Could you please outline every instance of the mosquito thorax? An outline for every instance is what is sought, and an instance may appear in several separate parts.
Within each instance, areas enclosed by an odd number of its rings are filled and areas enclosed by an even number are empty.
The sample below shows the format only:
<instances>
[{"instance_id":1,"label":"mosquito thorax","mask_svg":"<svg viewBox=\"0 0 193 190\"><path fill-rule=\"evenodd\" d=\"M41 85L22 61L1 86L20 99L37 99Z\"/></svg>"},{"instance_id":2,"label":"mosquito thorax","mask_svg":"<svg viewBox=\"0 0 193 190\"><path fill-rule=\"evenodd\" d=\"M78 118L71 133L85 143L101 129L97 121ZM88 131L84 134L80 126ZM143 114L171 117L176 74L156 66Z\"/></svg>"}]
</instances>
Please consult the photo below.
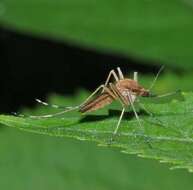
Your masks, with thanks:
<instances>
[{"instance_id":1,"label":"mosquito thorax","mask_svg":"<svg viewBox=\"0 0 193 190\"><path fill-rule=\"evenodd\" d=\"M117 81L116 86L118 89L128 89L126 90L138 89L139 87L139 83L138 85L137 81L130 79L124 79Z\"/></svg>"},{"instance_id":2,"label":"mosquito thorax","mask_svg":"<svg viewBox=\"0 0 193 190\"><path fill-rule=\"evenodd\" d=\"M140 85L139 84L137 81L130 79L122 79L124 80L119 80L116 84L117 89L124 95L126 94L124 93L132 92L137 96L147 96L145 97L149 96L149 90L147 90Z\"/></svg>"}]
</instances>

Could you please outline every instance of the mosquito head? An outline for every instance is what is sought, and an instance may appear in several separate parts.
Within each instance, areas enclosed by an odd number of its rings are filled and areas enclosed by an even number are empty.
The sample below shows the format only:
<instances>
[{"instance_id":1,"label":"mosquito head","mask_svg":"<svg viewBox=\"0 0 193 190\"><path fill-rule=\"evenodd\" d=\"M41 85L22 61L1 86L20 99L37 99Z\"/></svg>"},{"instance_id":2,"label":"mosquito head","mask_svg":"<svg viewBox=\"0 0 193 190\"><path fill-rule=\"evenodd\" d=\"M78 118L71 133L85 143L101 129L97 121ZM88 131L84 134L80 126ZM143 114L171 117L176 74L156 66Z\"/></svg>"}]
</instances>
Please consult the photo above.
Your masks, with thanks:
<instances>
[{"instance_id":1,"label":"mosquito head","mask_svg":"<svg viewBox=\"0 0 193 190\"><path fill-rule=\"evenodd\" d=\"M157 95L153 93L146 89L142 89L140 95L140 96L145 97L156 97Z\"/></svg>"},{"instance_id":2,"label":"mosquito head","mask_svg":"<svg viewBox=\"0 0 193 190\"><path fill-rule=\"evenodd\" d=\"M146 89L144 89L144 88L140 90L140 96L147 97L151 96L150 95L150 91Z\"/></svg>"}]
</instances>

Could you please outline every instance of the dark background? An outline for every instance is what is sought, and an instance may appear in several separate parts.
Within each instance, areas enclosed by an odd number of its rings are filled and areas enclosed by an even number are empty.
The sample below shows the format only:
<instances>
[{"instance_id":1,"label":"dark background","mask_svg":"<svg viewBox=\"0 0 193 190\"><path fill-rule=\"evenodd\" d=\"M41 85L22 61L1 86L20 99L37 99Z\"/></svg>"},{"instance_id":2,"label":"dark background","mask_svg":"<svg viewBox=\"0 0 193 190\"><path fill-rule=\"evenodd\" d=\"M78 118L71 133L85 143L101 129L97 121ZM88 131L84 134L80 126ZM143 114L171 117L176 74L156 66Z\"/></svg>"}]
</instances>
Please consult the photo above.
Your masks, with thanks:
<instances>
[{"instance_id":1,"label":"dark background","mask_svg":"<svg viewBox=\"0 0 193 190\"><path fill-rule=\"evenodd\" d=\"M40 98L44 99L48 93L73 94L77 88L84 88L90 90L94 89L103 82L107 76L109 71L119 66L123 71L125 73L135 70L147 73L154 72L154 73L158 70L159 66L153 66L154 64L150 66L144 65L144 61L126 58L122 55L117 55L114 53L103 53L90 49L84 49L68 43L63 43L38 37L34 37L9 30L1 27L0 30L0 55L1 59L0 80L1 91L0 94L0 112L8 112L17 111L22 106L33 106L35 103L34 98Z\"/></svg>"}]
</instances>

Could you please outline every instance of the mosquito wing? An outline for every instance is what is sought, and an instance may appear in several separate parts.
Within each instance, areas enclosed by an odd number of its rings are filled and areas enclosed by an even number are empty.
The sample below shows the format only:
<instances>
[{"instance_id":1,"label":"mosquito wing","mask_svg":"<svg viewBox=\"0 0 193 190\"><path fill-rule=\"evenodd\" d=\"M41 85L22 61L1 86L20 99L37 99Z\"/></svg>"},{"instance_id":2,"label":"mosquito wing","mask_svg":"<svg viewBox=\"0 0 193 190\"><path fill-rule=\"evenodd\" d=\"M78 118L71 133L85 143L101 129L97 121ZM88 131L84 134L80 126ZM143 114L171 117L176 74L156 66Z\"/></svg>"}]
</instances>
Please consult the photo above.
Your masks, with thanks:
<instances>
[{"instance_id":1,"label":"mosquito wing","mask_svg":"<svg viewBox=\"0 0 193 190\"><path fill-rule=\"evenodd\" d=\"M102 108L107 105L111 104L113 102L114 98L109 95L109 94L105 92L97 96L91 100L87 102L83 105L80 107L79 111L82 113L91 112L99 109Z\"/></svg>"}]
</instances>

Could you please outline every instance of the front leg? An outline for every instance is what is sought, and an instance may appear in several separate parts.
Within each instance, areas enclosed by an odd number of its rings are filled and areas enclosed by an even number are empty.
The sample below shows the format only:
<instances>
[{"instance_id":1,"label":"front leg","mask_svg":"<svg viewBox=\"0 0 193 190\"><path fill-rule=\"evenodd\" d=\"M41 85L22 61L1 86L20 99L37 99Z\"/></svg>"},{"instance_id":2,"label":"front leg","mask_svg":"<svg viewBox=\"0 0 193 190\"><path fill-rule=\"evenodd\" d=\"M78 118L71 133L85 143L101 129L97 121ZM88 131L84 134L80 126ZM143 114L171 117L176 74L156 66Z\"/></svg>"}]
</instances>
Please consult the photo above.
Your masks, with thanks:
<instances>
[{"instance_id":1,"label":"front leg","mask_svg":"<svg viewBox=\"0 0 193 190\"><path fill-rule=\"evenodd\" d=\"M108 84L110 80L111 76L113 76L115 80L115 81L119 81L119 79L117 75L114 70L111 70L109 73L109 74L104 85L106 87ZM101 92L104 92L104 88L103 91Z\"/></svg>"},{"instance_id":2,"label":"front leg","mask_svg":"<svg viewBox=\"0 0 193 190\"><path fill-rule=\"evenodd\" d=\"M137 103L139 107L140 108L153 119L154 119L160 124L158 125L165 126L161 120L156 118L154 114L155 113L153 113L149 110L142 104L138 101L137 102Z\"/></svg>"}]
</instances>

